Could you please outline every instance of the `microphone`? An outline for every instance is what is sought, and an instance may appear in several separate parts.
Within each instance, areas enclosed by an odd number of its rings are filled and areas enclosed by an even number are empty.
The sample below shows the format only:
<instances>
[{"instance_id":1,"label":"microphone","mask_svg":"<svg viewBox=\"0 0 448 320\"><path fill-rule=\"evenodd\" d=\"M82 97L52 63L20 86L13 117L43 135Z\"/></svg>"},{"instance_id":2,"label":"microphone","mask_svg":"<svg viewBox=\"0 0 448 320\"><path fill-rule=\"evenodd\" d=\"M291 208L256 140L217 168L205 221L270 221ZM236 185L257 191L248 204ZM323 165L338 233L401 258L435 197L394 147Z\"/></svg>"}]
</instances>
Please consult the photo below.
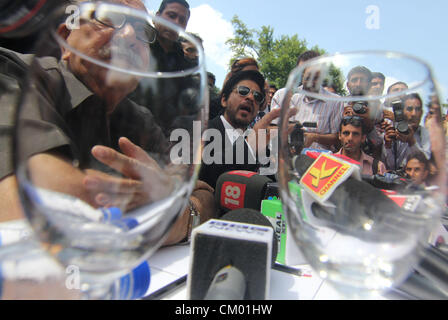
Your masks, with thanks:
<instances>
[{"instance_id":1,"label":"microphone","mask_svg":"<svg viewBox=\"0 0 448 320\"><path fill-rule=\"evenodd\" d=\"M270 271L275 259L276 250L272 225L260 212L249 209L238 209L230 212L223 216L221 220L211 220L193 230L190 257L190 270L187 282L188 299L195 300L213 299L228 300L264 300L269 298L270 278Z\"/></svg>"},{"instance_id":2,"label":"microphone","mask_svg":"<svg viewBox=\"0 0 448 320\"><path fill-rule=\"evenodd\" d=\"M314 202L305 207L305 211L311 212L310 218L316 218L325 225L331 225L334 229L343 234L362 229L367 225L371 228L384 229L387 237L394 237L394 229L386 221L389 216L399 212L414 211L422 204L422 195L397 195L390 197L367 182L361 181L349 176L339 184L333 181L332 175L336 175L339 169L336 165L334 172L330 169L337 163L325 162L321 160L332 160L329 155L321 155L316 161L302 154L294 159L295 170L301 177L301 184L307 192L320 201ZM433 283L439 290L432 289L432 294L438 291L443 294L448 293L448 257L440 250L432 246L423 251L423 258L414 269ZM424 295L429 294L427 284L423 285L422 281L413 278L404 283L403 291L411 291L414 296L419 292ZM332 180L336 185L323 200L317 196L321 189L325 190L325 183L329 184ZM305 185L308 183L306 179L309 175L313 176L312 169L314 169L315 181L317 186L315 190ZM329 176L325 182L321 185L322 176ZM328 206L324 203L328 200L335 206ZM371 234L375 238L375 233Z\"/></svg>"},{"instance_id":3,"label":"microphone","mask_svg":"<svg viewBox=\"0 0 448 320\"><path fill-rule=\"evenodd\" d=\"M204 300L243 300L246 290L246 286L245 277L243 273L233 266L229 265L220 270L216 275L206 295Z\"/></svg>"},{"instance_id":4,"label":"microphone","mask_svg":"<svg viewBox=\"0 0 448 320\"><path fill-rule=\"evenodd\" d=\"M234 210L244 208L248 208L260 211L261 201L265 198L269 183L273 183L273 181L267 177L259 175L255 172L245 171L233 171L222 174L217 181L215 193L215 198L221 210L221 214Z\"/></svg>"},{"instance_id":5,"label":"microphone","mask_svg":"<svg viewBox=\"0 0 448 320\"><path fill-rule=\"evenodd\" d=\"M327 154L321 154L317 160L311 158L303 154L298 156L293 160L294 168L301 178L301 186L317 201L311 205L311 209L313 216L320 219L319 222L326 224L331 224L333 228L339 226L345 226L338 229L342 234L350 230L355 230L364 229L366 225L371 225L374 221L373 227L387 227L380 223L386 215L392 214L401 211L400 207L380 190L365 182L361 181L358 166L353 165ZM328 202L332 203L335 206L328 206Z\"/></svg>"},{"instance_id":6,"label":"microphone","mask_svg":"<svg viewBox=\"0 0 448 320\"><path fill-rule=\"evenodd\" d=\"M416 272L413 272L405 281L396 287L391 290L400 294L404 293L412 298L422 300L447 300L448 296L446 292L445 293L440 290L435 286L433 282L429 281L427 278Z\"/></svg>"},{"instance_id":7,"label":"microphone","mask_svg":"<svg viewBox=\"0 0 448 320\"><path fill-rule=\"evenodd\" d=\"M408 188L412 185L412 181L398 175L388 173L384 175L375 174L377 175L362 175L362 180L368 183L374 187L377 188L389 190L403 190Z\"/></svg>"},{"instance_id":8,"label":"microphone","mask_svg":"<svg viewBox=\"0 0 448 320\"><path fill-rule=\"evenodd\" d=\"M439 249L431 245L423 250L423 257L420 262L415 268L416 271L426 278L436 287L445 294L445 298L448 298L448 255Z\"/></svg>"}]
</instances>

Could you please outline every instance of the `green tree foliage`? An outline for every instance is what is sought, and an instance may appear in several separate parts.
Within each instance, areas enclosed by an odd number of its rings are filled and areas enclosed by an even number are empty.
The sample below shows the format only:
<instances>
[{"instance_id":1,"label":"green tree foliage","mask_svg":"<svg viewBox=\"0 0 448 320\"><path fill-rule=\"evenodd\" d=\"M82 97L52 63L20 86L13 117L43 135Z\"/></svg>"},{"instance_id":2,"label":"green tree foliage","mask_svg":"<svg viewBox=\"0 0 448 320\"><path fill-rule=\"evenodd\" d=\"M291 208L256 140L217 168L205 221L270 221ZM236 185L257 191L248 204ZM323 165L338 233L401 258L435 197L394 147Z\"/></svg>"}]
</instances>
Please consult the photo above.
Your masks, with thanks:
<instances>
[{"instance_id":1,"label":"green tree foliage","mask_svg":"<svg viewBox=\"0 0 448 320\"><path fill-rule=\"evenodd\" d=\"M248 57L252 57L256 59L262 72L270 84L274 84L279 88L285 87L289 74L296 66L298 56L308 50L315 50L324 55L325 51L317 46L309 48L306 40L302 39L296 34L291 36L283 35L276 39L274 36L274 29L270 26L262 26L260 30L250 29L235 14L231 21L234 27L235 33L234 38L229 39L226 43L230 48L233 54L230 65L237 59ZM333 68L330 73L332 79L329 82L334 84L338 93L345 94L344 89L344 79L339 69Z\"/></svg>"}]
</instances>

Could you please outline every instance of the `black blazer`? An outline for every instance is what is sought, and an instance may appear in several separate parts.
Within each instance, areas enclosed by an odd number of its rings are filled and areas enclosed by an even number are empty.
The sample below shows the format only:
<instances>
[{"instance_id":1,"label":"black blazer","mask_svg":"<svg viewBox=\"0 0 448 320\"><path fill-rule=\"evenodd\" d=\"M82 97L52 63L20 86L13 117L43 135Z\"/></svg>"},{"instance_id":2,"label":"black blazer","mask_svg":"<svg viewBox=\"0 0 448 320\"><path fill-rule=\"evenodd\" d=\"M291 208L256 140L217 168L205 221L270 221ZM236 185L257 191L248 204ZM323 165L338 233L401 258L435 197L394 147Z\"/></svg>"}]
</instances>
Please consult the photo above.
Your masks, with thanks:
<instances>
[{"instance_id":1,"label":"black blazer","mask_svg":"<svg viewBox=\"0 0 448 320\"><path fill-rule=\"evenodd\" d=\"M226 172L237 170L256 171L260 168L258 162L251 154L246 140L242 137L237 140L232 145L225 131L224 124L219 116L209 121L208 129L216 129L221 134L221 142L217 141L213 147L209 145L215 141L214 137L209 140L211 141L206 141L203 153L202 163L199 175L199 179L206 182L215 189L216 187L216 183L220 175ZM216 163L206 164L208 156L212 156L213 159L220 159L222 163ZM244 154L241 154L241 149L243 149ZM230 154L234 154L232 158L230 158ZM228 158L226 164L226 153ZM211 147L207 150L207 146Z\"/></svg>"}]
</instances>

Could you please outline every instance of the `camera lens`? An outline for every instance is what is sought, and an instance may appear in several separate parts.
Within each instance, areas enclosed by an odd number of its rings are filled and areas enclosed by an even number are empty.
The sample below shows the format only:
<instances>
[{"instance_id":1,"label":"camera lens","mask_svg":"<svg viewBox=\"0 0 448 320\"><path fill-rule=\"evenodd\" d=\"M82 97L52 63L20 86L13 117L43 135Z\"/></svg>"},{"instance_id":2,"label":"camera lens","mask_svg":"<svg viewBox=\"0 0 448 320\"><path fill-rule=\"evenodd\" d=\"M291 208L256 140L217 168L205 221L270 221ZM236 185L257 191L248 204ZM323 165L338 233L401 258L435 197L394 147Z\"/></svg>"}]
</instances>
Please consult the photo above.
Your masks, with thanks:
<instances>
[{"instance_id":1,"label":"camera lens","mask_svg":"<svg viewBox=\"0 0 448 320\"><path fill-rule=\"evenodd\" d=\"M406 135L409 134L409 126L407 122L405 121L403 121L397 124L397 131L401 133Z\"/></svg>"},{"instance_id":2,"label":"camera lens","mask_svg":"<svg viewBox=\"0 0 448 320\"><path fill-rule=\"evenodd\" d=\"M357 102L359 103L355 103L352 108L353 108L353 111L358 114L363 114L367 113L367 109L365 105L361 103Z\"/></svg>"}]
</instances>

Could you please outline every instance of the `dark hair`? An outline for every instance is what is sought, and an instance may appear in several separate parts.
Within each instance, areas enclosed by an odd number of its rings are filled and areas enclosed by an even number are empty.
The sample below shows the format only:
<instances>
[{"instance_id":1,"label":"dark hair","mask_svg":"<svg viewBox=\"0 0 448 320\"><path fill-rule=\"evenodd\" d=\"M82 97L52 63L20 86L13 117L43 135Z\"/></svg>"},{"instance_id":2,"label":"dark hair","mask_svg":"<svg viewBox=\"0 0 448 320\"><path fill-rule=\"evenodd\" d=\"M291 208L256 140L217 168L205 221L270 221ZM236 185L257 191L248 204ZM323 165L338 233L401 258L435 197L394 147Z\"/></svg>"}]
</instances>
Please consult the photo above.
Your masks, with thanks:
<instances>
[{"instance_id":1,"label":"dark hair","mask_svg":"<svg viewBox=\"0 0 448 320\"><path fill-rule=\"evenodd\" d=\"M186 0L163 0L158 10L158 14L159 12L160 14L164 11L168 4L174 3L178 3L187 8L189 12L190 11L190 7Z\"/></svg>"},{"instance_id":2,"label":"dark hair","mask_svg":"<svg viewBox=\"0 0 448 320\"><path fill-rule=\"evenodd\" d=\"M387 91L387 93L391 93L390 92L392 88L393 87L399 84L401 84L407 87L405 88L408 88L408 86L405 82L399 81L395 83L391 85L390 85Z\"/></svg>"},{"instance_id":3,"label":"dark hair","mask_svg":"<svg viewBox=\"0 0 448 320\"><path fill-rule=\"evenodd\" d=\"M424 153L423 153L420 151L414 151L408 156L406 162L406 167L407 165L407 164L410 160L415 159L419 161L420 163L424 164L424 169L430 171L430 160L428 160Z\"/></svg>"},{"instance_id":4,"label":"dark hair","mask_svg":"<svg viewBox=\"0 0 448 320\"><path fill-rule=\"evenodd\" d=\"M384 83L385 79L385 78L384 74L383 74L379 72L373 72L372 75L372 79L376 78L380 78Z\"/></svg>"},{"instance_id":5,"label":"dark hair","mask_svg":"<svg viewBox=\"0 0 448 320\"><path fill-rule=\"evenodd\" d=\"M404 105L406 101L411 99L415 99L419 100L422 107L423 107L423 102L419 94L417 93L411 93L403 97L402 98L401 100L403 105Z\"/></svg>"},{"instance_id":6,"label":"dark hair","mask_svg":"<svg viewBox=\"0 0 448 320\"><path fill-rule=\"evenodd\" d=\"M203 48L203 40L199 35L194 33L188 32L187 34L194 38L198 41L202 48ZM190 41L183 37L179 37L179 42L182 43L189 43Z\"/></svg>"},{"instance_id":7,"label":"dark hair","mask_svg":"<svg viewBox=\"0 0 448 320\"><path fill-rule=\"evenodd\" d=\"M278 90L278 89L275 84L271 84L270 83L269 88L274 88L272 89Z\"/></svg>"},{"instance_id":8,"label":"dark hair","mask_svg":"<svg viewBox=\"0 0 448 320\"><path fill-rule=\"evenodd\" d=\"M342 132L342 127L344 126L351 125L358 128L362 128L361 129L363 135L367 133L366 127L365 127L363 119L361 117L354 115L352 116L347 116L342 119L340 123L339 132Z\"/></svg>"},{"instance_id":9,"label":"dark hair","mask_svg":"<svg viewBox=\"0 0 448 320\"><path fill-rule=\"evenodd\" d=\"M253 58L249 57L246 58L238 59L233 62L231 66L231 73L233 73L233 74L240 71L247 66L251 66L252 65L257 67L258 70L259 68L257 61Z\"/></svg>"},{"instance_id":10,"label":"dark hair","mask_svg":"<svg viewBox=\"0 0 448 320\"><path fill-rule=\"evenodd\" d=\"M297 60L297 65L301 62L303 61L304 62L309 60L320 56L320 55L317 51L311 50L307 50L309 51L306 51L299 56Z\"/></svg>"},{"instance_id":11,"label":"dark hair","mask_svg":"<svg viewBox=\"0 0 448 320\"><path fill-rule=\"evenodd\" d=\"M347 76L347 80L350 81L350 79L354 74L359 73L365 74L367 76L369 84L372 79L372 73L369 69L364 66L357 66L350 70L350 71Z\"/></svg>"},{"instance_id":12,"label":"dark hair","mask_svg":"<svg viewBox=\"0 0 448 320\"><path fill-rule=\"evenodd\" d=\"M264 90L265 83L265 79L261 73L257 71L253 70L242 71L238 72L231 76L225 84L221 94L221 98L228 99L232 91L238 83L244 80L250 80L255 82L259 87L262 94L265 95L265 88Z\"/></svg>"},{"instance_id":13,"label":"dark hair","mask_svg":"<svg viewBox=\"0 0 448 320\"><path fill-rule=\"evenodd\" d=\"M207 76L208 78L212 78L213 80L217 80L216 79L215 75L211 72L207 72Z\"/></svg>"}]
</instances>

